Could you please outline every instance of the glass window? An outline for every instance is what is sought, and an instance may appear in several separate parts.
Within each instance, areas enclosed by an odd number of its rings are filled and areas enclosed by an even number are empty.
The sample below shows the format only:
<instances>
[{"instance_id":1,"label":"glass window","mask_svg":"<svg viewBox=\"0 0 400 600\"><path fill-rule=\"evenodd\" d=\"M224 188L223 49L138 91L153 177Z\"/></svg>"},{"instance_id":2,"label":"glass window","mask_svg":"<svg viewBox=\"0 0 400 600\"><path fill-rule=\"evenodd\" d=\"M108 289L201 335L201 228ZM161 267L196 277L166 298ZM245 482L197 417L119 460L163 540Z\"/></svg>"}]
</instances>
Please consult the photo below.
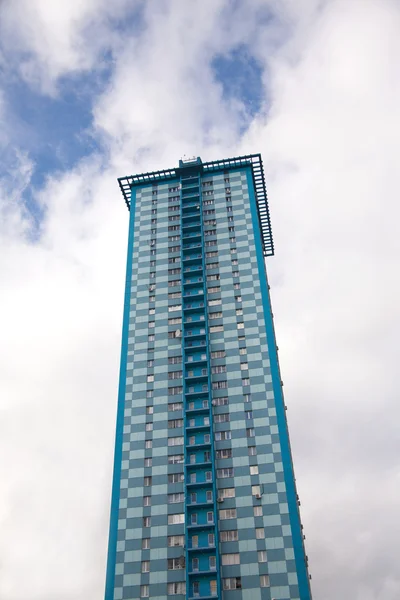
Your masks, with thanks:
<instances>
[{"instance_id":1,"label":"glass window","mask_svg":"<svg viewBox=\"0 0 400 600\"><path fill-rule=\"evenodd\" d=\"M231 554L222 554L222 565L235 565L240 564L240 557L239 553L233 553Z\"/></svg>"},{"instance_id":2,"label":"glass window","mask_svg":"<svg viewBox=\"0 0 400 600\"><path fill-rule=\"evenodd\" d=\"M260 587L269 587L270 583L269 580L269 576L267 575L261 575L260 578Z\"/></svg>"},{"instance_id":3,"label":"glass window","mask_svg":"<svg viewBox=\"0 0 400 600\"><path fill-rule=\"evenodd\" d=\"M250 475L258 475L259 472L257 464L256 466L250 466Z\"/></svg>"},{"instance_id":4,"label":"glass window","mask_svg":"<svg viewBox=\"0 0 400 600\"><path fill-rule=\"evenodd\" d=\"M141 571L142 573L151 571L150 570L150 561L142 561L141 566Z\"/></svg>"},{"instance_id":5,"label":"glass window","mask_svg":"<svg viewBox=\"0 0 400 600\"><path fill-rule=\"evenodd\" d=\"M262 506L254 506L253 509L255 518L257 516L263 516L263 513Z\"/></svg>"},{"instance_id":6,"label":"glass window","mask_svg":"<svg viewBox=\"0 0 400 600\"><path fill-rule=\"evenodd\" d=\"M264 539L265 537L265 532L264 528L257 528L255 529L256 535L256 539Z\"/></svg>"},{"instance_id":7,"label":"glass window","mask_svg":"<svg viewBox=\"0 0 400 600\"><path fill-rule=\"evenodd\" d=\"M267 562L267 552L264 550L260 551L258 551L258 562Z\"/></svg>"},{"instance_id":8,"label":"glass window","mask_svg":"<svg viewBox=\"0 0 400 600\"><path fill-rule=\"evenodd\" d=\"M149 597L149 585L141 585L140 588L140 597L142 598Z\"/></svg>"},{"instance_id":9,"label":"glass window","mask_svg":"<svg viewBox=\"0 0 400 600\"><path fill-rule=\"evenodd\" d=\"M142 549L149 549L150 547L150 538L146 538L142 539Z\"/></svg>"}]
</instances>

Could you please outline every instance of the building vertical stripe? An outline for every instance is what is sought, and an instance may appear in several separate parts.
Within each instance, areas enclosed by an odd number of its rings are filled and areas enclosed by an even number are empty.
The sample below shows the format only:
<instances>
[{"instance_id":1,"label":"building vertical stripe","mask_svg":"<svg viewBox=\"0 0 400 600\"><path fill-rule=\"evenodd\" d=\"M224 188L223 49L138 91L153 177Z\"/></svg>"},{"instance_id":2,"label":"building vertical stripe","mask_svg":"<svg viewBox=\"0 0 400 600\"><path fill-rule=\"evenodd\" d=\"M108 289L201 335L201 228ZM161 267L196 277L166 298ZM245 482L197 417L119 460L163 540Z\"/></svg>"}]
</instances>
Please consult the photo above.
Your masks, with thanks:
<instances>
[{"instance_id":1,"label":"building vertical stripe","mask_svg":"<svg viewBox=\"0 0 400 600\"><path fill-rule=\"evenodd\" d=\"M132 188L129 225L125 290L120 369L117 413L115 447L113 477L110 519L109 539L106 578L105 600L113 600L114 596L114 591L115 571L118 535L118 522L120 491L120 479L121 473L125 402L127 354L128 347L130 306L134 233L136 194L136 190Z\"/></svg>"},{"instance_id":2,"label":"building vertical stripe","mask_svg":"<svg viewBox=\"0 0 400 600\"><path fill-rule=\"evenodd\" d=\"M267 277L261 242L261 235L254 189L252 169L248 166L246 173L253 227L262 300L268 347L276 410L286 491L287 496L295 559L300 595L300 600L311 600L311 593L306 565L302 533L296 493L292 459L286 418L277 351Z\"/></svg>"}]
</instances>

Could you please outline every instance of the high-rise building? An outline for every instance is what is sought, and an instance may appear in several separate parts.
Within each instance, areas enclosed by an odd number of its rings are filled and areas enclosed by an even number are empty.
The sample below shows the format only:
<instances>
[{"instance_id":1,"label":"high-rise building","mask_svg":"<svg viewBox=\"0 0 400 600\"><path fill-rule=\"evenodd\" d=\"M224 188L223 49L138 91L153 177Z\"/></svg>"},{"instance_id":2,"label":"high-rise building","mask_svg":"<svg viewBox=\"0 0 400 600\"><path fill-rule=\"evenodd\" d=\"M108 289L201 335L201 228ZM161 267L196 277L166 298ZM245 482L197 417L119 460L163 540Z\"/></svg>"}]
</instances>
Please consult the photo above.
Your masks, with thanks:
<instances>
[{"instance_id":1,"label":"high-rise building","mask_svg":"<svg viewBox=\"0 0 400 600\"><path fill-rule=\"evenodd\" d=\"M106 592L106 600L223 598L227 600L310 600L311 596L288 433L264 257L274 254L263 170L260 154L204 163L200 158L180 161L178 168L120 178L119 183L130 214L125 300Z\"/></svg>"}]
</instances>

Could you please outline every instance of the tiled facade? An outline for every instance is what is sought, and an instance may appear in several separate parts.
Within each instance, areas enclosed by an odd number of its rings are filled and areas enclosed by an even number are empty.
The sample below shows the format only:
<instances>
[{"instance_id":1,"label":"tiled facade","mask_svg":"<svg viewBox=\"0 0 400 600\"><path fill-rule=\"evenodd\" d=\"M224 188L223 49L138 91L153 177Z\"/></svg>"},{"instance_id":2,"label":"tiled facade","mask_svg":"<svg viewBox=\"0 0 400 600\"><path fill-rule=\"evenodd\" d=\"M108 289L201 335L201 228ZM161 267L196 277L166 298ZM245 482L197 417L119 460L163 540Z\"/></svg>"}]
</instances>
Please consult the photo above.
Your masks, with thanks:
<instances>
[{"instance_id":1,"label":"tiled facade","mask_svg":"<svg viewBox=\"0 0 400 600\"><path fill-rule=\"evenodd\" d=\"M106 600L134 600L147 597L154 599L215 598L254 600L311 600L311 595L297 502L262 247L260 226L251 163L207 171L198 161L145 184L134 184L130 197L130 221L125 308L106 594Z\"/></svg>"}]
</instances>

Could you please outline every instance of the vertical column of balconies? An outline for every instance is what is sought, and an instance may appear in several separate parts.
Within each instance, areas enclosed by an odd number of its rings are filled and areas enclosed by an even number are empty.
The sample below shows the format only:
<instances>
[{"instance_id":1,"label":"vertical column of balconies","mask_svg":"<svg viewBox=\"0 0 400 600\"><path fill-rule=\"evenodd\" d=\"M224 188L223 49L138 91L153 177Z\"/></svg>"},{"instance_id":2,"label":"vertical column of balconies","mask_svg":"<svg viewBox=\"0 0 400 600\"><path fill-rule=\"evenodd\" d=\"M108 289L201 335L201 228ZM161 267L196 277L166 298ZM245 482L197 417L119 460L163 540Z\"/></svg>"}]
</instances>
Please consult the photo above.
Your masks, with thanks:
<instances>
[{"instance_id":1,"label":"vertical column of balconies","mask_svg":"<svg viewBox=\"0 0 400 600\"><path fill-rule=\"evenodd\" d=\"M221 598L220 574L218 544L218 523L215 463L211 395L211 377L207 315L207 292L206 285L201 188L201 179L199 175L188 174L181 177L181 254L182 276L182 336L184 415L185 475L185 511L186 533L185 547L186 563L186 598Z\"/></svg>"}]
</instances>

